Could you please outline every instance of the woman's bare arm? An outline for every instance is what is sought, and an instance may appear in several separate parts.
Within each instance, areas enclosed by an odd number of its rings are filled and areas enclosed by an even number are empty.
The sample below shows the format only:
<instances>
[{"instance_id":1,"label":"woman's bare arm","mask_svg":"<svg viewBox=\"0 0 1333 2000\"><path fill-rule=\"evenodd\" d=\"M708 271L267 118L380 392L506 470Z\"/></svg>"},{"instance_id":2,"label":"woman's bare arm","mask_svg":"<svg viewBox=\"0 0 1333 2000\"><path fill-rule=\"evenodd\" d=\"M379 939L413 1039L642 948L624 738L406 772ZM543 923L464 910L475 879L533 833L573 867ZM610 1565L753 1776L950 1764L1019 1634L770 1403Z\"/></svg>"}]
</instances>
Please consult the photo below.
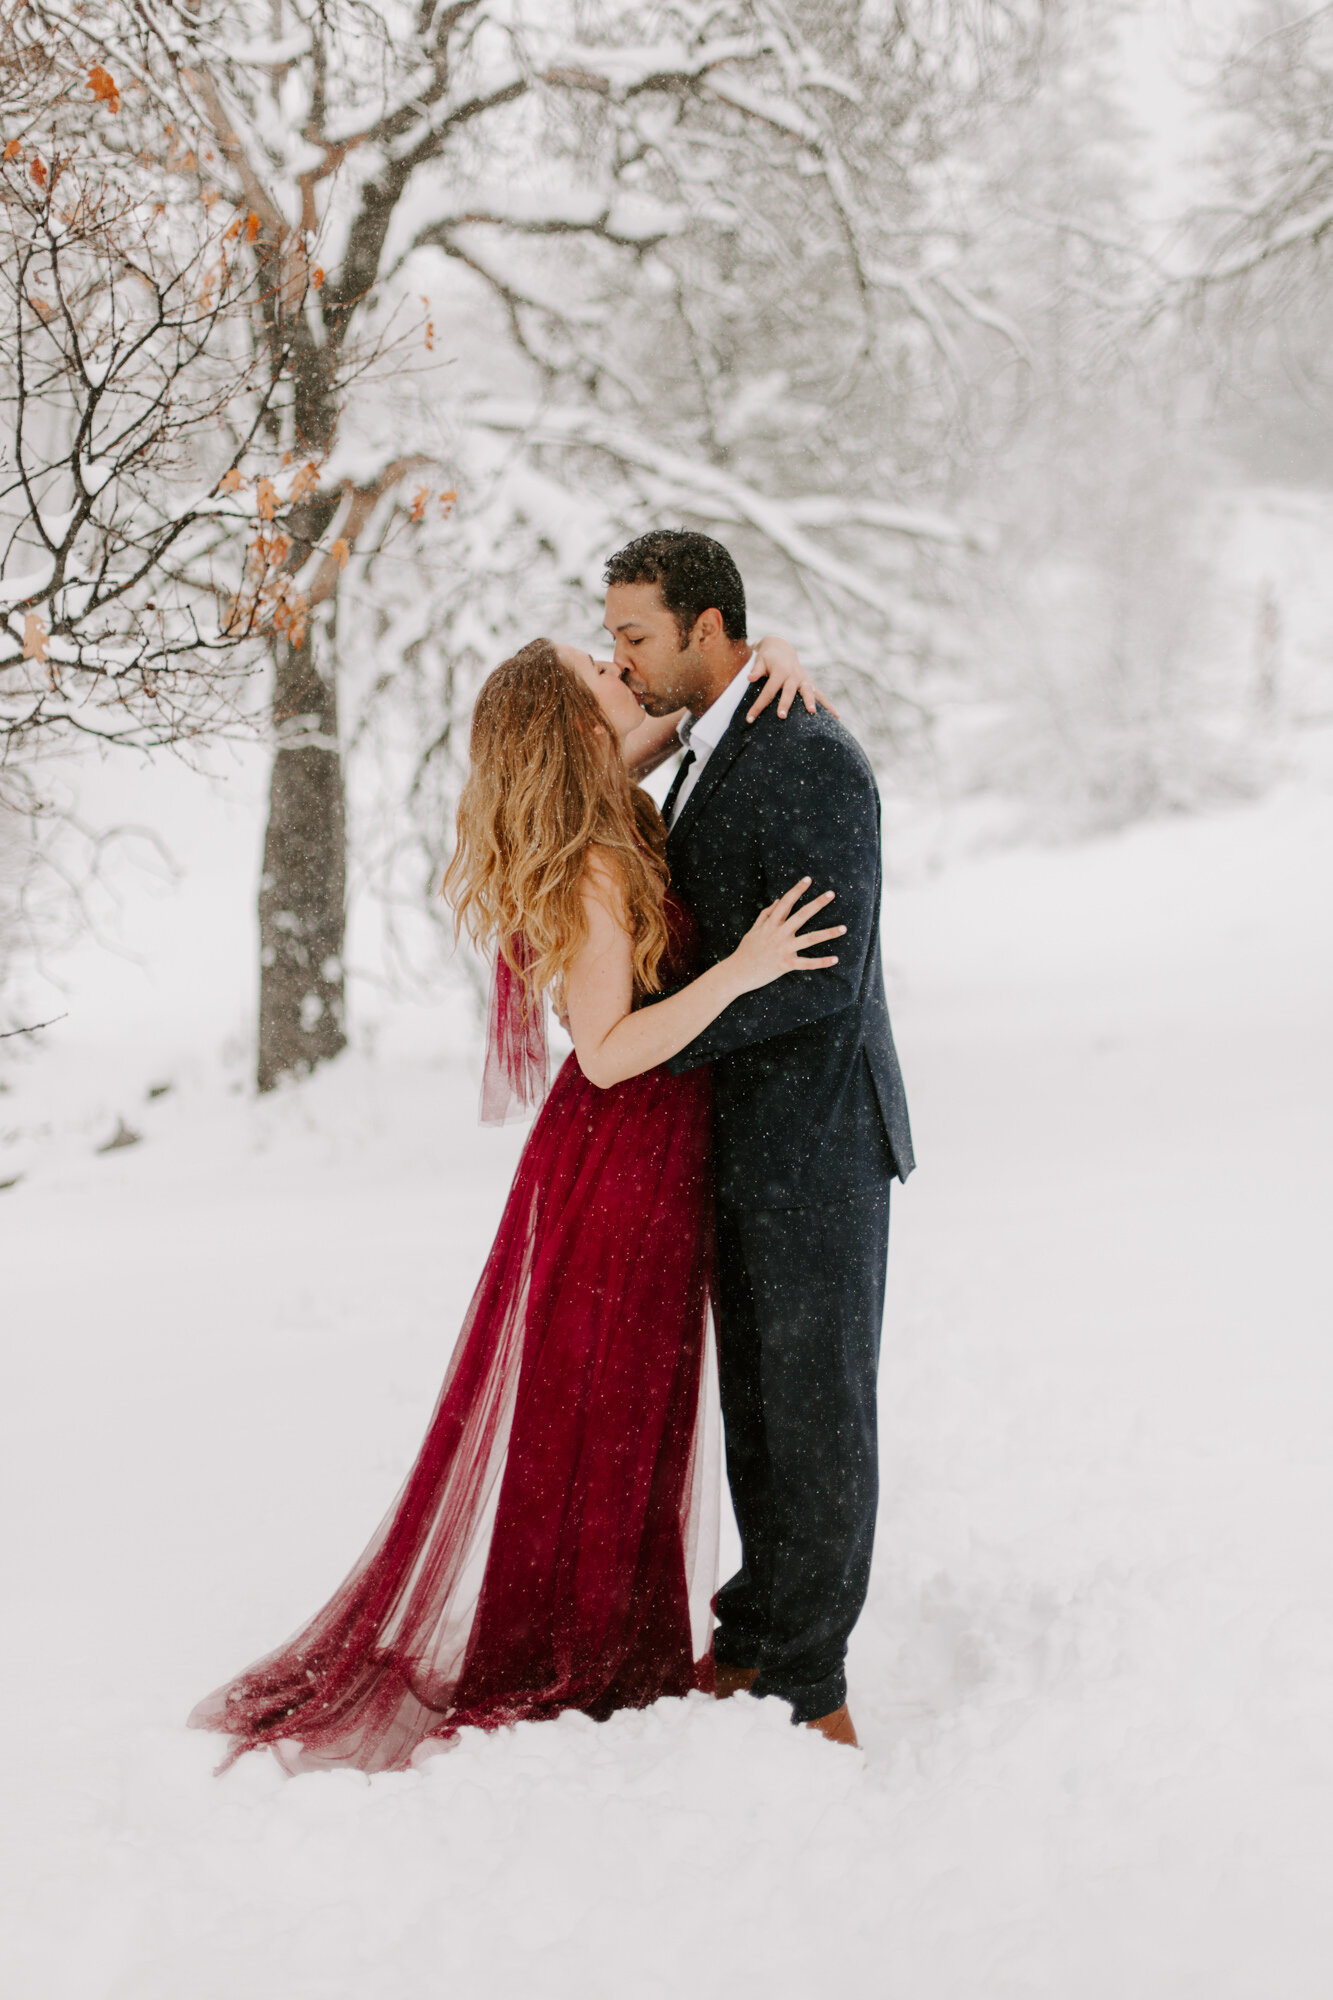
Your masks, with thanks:
<instances>
[{"instance_id":1,"label":"woman's bare arm","mask_svg":"<svg viewBox=\"0 0 1333 2000\"><path fill-rule=\"evenodd\" d=\"M800 696L809 713L814 714L818 704L836 717L838 712L812 680L791 643L778 635L766 635L755 644L750 663L750 679L757 681L766 677L766 683L759 696L747 712L747 721L752 723L771 701L778 700L778 717L785 719L796 696Z\"/></svg>"},{"instance_id":2,"label":"woman's bare arm","mask_svg":"<svg viewBox=\"0 0 1333 2000\"><path fill-rule=\"evenodd\" d=\"M579 1063L585 1077L598 1088L607 1088L662 1064L696 1038L733 1000L793 970L818 970L835 966L836 957L805 958L800 952L842 934L843 925L800 935L803 926L833 898L830 890L796 910L795 906L811 885L806 877L765 910L734 952L678 992L653 1005L634 1011L631 937L626 923L620 882L612 865L596 854L590 857L583 896L589 934L566 979L566 1015Z\"/></svg>"},{"instance_id":3,"label":"woman's bare arm","mask_svg":"<svg viewBox=\"0 0 1333 2000\"><path fill-rule=\"evenodd\" d=\"M678 728L687 711L682 709L666 717L652 717L645 715L643 722L628 736L622 739L621 747L624 760L631 778L638 782L655 770L679 748Z\"/></svg>"}]
</instances>

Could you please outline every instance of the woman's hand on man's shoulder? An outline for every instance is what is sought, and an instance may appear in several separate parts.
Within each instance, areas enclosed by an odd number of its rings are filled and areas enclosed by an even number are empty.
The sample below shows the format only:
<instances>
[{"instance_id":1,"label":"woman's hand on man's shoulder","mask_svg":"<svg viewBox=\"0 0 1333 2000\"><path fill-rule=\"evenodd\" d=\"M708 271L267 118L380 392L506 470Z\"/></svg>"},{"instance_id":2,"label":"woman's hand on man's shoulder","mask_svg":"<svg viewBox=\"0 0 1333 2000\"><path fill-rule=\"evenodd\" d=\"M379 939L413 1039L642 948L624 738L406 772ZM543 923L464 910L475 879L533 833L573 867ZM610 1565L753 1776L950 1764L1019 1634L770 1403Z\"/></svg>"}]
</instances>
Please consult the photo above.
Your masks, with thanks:
<instances>
[{"instance_id":1,"label":"woman's hand on man's shoulder","mask_svg":"<svg viewBox=\"0 0 1333 2000\"><path fill-rule=\"evenodd\" d=\"M835 717L838 713L803 666L795 649L789 641L777 635L766 635L755 644L748 675L752 681L766 679L766 684L747 713L746 720L751 723L776 699L778 718L786 720L798 695L809 714L814 715L820 705Z\"/></svg>"}]
</instances>

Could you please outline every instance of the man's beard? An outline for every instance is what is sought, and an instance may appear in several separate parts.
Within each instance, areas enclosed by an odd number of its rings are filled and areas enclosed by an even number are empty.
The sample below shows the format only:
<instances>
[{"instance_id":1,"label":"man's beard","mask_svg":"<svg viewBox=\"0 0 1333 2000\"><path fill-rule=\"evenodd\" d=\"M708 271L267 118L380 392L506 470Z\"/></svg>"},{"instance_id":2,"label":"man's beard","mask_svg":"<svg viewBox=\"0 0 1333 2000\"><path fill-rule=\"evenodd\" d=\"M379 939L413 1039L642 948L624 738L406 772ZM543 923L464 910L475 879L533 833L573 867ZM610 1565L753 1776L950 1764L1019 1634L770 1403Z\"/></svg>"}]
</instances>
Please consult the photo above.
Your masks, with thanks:
<instances>
[{"instance_id":1,"label":"man's beard","mask_svg":"<svg viewBox=\"0 0 1333 2000\"><path fill-rule=\"evenodd\" d=\"M685 705L682 697L646 692L637 696L644 711L652 718L663 718L677 712Z\"/></svg>"},{"instance_id":2,"label":"man's beard","mask_svg":"<svg viewBox=\"0 0 1333 2000\"><path fill-rule=\"evenodd\" d=\"M677 712L689 705L689 695L686 687L677 686L673 689L654 691L644 686L634 685L634 677L631 673L631 689L648 715L656 719L664 718ZM679 647L679 655L685 655L690 650L686 642ZM682 677L688 682L688 673Z\"/></svg>"}]
</instances>

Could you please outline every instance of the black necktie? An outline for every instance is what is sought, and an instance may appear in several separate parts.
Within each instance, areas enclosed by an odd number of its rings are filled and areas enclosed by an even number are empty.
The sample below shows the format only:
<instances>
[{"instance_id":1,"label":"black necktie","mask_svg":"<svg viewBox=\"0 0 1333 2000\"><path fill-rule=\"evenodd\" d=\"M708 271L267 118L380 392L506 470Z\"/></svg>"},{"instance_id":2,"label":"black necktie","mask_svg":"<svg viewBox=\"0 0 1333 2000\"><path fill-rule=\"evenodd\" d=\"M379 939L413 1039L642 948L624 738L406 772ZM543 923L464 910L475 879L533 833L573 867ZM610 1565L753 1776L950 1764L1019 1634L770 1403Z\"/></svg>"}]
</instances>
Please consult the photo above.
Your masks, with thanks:
<instances>
[{"instance_id":1,"label":"black necktie","mask_svg":"<svg viewBox=\"0 0 1333 2000\"><path fill-rule=\"evenodd\" d=\"M691 749L687 748L673 780L662 809L663 818L669 830L672 825L677 801L688 774L696 759L696 753Z\"/></svg>"}]
</instances>

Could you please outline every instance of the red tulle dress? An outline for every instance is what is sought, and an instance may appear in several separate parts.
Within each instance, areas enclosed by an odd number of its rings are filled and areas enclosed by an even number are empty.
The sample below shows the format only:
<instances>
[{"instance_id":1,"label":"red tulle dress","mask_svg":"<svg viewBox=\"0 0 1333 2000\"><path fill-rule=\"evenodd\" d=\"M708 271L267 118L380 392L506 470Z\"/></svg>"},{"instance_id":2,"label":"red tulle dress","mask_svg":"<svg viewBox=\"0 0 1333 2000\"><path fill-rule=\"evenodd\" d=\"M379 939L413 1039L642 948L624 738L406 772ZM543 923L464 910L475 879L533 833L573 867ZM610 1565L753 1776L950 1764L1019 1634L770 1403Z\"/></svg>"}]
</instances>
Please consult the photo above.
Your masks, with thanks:
<instances>
[{"instance_id":1,"label":"red tulle dress","mask_svg":"<svg viewBox=\"0 0 1333 2000\"><path fill-rule=\"evenodd\" d=\"M710 1083L706 1068L676 1078L660 1068L600 1091L569 1056L534 1123L418 1459L372 1543L332 1599L293 1639L195 1707L190 1724L231 1736L233 1757L268 1743L287 1768L401 1769L466 1726L492 1727L575 1709L595 1717L711 1685L711 1602L716 1554L715 1403L704 1393L711 1256ZM494 991L482 1116L525 1096L545 1067L544 1030L501 963ZM671 902L670 980L692 973L698 939L684 907Z\"/></svg>"}]
</instances>

